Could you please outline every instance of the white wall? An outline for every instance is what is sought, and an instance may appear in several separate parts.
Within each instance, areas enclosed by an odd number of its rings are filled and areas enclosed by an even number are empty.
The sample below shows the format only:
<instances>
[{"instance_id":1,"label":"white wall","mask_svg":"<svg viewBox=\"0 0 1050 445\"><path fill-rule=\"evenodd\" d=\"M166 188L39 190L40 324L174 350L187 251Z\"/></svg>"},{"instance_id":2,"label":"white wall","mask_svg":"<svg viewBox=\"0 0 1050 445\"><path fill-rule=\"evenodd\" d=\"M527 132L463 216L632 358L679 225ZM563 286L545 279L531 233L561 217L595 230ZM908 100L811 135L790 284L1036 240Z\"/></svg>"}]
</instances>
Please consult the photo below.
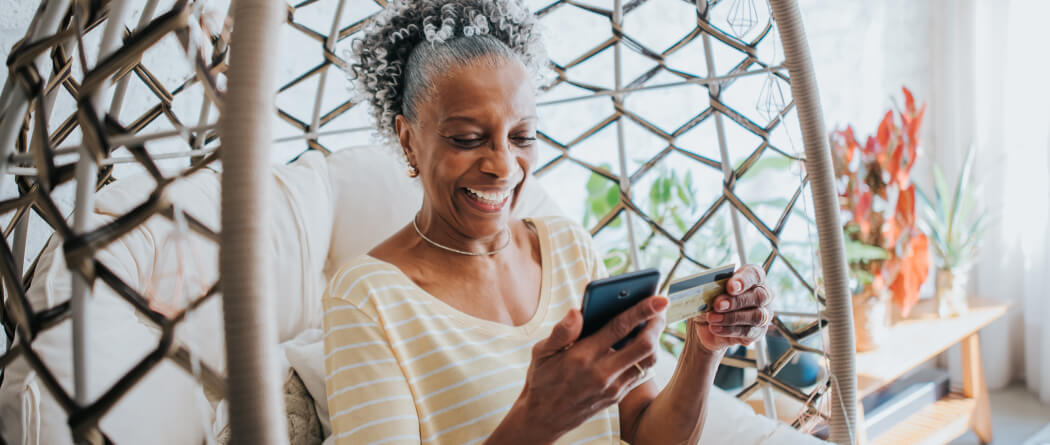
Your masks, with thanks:
<instances>
[{"instance_id":1,"label":"white wall","mask_svg":"<svg viewBox=\"0 0 1050 445\"><path fill-rule=\"evenodd\" d=\"M929 96L929 42L931 38L929 23L935 13L929 2L908 0L865 1L861 0L800 0L817 75L828 130L851 123L860 134L873 133L882 115L891 104L890 97L901 99L900 87L905 84L921 99Z\"/></svg>"}]
</instances>

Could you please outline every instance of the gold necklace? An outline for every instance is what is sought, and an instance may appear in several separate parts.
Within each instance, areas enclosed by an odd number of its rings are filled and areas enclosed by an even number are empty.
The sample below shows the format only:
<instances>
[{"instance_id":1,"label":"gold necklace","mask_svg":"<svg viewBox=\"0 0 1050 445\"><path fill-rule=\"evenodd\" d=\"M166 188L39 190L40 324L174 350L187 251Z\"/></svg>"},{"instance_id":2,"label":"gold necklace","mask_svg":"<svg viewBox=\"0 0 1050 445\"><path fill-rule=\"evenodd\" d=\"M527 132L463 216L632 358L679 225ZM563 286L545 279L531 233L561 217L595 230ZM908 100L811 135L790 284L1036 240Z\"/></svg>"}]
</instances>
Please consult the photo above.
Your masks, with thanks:
<instances>
[{"instance_id":1,"label":"gold necklace","mask_svg":"<svg viewBox=\"0 0 1050 445\"><path fill-rule=\"evenodd\" d=\"M492 251L478 253L460 250L442 245L426 237L419 228L416 220L418 215L412 219L413 226L418 235L425 241L434 246L450 252L470 256L491 256L501 251L510 245L511 237L509 231L509 226L506 230L508 234L506 243Z\"/></svg>"}]
</instances>

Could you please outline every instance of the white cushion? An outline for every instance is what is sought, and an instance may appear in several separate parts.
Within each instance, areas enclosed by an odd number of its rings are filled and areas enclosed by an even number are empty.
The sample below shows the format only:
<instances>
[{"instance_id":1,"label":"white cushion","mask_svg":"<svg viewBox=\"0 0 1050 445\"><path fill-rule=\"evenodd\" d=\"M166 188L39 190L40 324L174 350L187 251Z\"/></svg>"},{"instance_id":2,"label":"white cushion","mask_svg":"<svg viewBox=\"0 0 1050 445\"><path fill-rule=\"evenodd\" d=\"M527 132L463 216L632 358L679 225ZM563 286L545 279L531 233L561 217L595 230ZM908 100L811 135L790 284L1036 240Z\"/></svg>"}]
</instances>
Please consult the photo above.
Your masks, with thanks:
<instances>
[{"instance_id":1,"label":"white cushion","mask_svg":"<svg viewBox=\"0 0 1050 445\"><path fill-rule=\"evenodd\" d=\"M394 233L410 220L420 205L422 198L422 191L415 181L407 176L403 165L388 148L376 146L342 150L329 155L328 166L333 212L333 225L331 231L331 242L323 273L329 277L343 264L364 253Z\"/></svg>"},{"instance_id":2,"label":"white cushion","mask_svg":"<svg viewBox=\"0 0 1050 445\"><path fill-rule=\"evenodd\" d=\"M332 193L325 156L318 152L312 151L304 154L294 163L274 169L277 188L273 194L271 217L274 222L273 267L277 277L275 297L278 303L278 335L280 342L293 338L306 329L321 327L322 309L320 298L327 284L323 271L332 235L333 220Z\"/></svg>"}]
</instances>

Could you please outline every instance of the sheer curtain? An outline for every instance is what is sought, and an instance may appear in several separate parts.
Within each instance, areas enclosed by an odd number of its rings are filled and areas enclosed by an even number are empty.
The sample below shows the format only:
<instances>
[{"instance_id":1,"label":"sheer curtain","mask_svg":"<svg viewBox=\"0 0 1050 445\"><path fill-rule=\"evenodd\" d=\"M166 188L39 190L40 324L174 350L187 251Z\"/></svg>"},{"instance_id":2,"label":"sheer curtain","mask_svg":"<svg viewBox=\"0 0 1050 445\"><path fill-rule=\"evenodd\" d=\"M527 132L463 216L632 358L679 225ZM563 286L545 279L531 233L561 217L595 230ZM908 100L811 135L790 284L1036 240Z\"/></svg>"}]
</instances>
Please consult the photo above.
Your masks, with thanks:
<instances>
[{"instance_id":1,"label":"sheer curtain","mask_svg":"<svg viewBox=\"0 0 1050 445\"><path fill-rule=\"evenodd\" d=\"M951 178L957 171L971 142L977 149L976 173L984 203L994 220L987 233L971 283L973 293L982 299L1010 303L1012 308L1005 318L982 331L982 351L988 387L1000 387L1020 377L1044 403L1050 403L1050 235L1050 96L1050 34L1045 21L1050 17L1050 3L1043 0L941 0L939 14L933 18L931 115L935 134L931 149L933 156Z\"/></svg>"}]
</instances>

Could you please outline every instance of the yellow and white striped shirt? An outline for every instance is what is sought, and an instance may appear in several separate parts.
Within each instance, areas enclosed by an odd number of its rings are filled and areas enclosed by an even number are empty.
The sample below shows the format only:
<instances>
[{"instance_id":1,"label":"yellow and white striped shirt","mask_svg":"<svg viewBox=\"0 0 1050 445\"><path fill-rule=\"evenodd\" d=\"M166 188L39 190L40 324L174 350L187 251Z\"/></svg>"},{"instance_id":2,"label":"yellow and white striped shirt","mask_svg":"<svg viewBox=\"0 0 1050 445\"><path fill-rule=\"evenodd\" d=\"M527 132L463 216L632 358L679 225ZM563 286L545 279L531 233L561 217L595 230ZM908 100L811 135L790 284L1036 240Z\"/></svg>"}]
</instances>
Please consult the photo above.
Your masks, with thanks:
<instances>
[{"instance_id":1,"label":"yellow and white striped shirt","mask_svg":"<svg viewBox=\"0 0 1050 445\"><path fill-rule=\"evenodd\" d=\"M511 326L469 316L424 291L393 265L365 255L342 267L335 275L324 298L326 388L333 432L338 444L420 443L467 444L481 443L501 421L522 390L534 343L546 338L553 327L572 307L579 307L586 283L605 274L589 235L577 224L560 216L531 219L540 240L542 277L540 302L533 318L521 326ZM618 409L614 404L561 438L558 444L620 444Z\"/></svg>"}]
</instances>

